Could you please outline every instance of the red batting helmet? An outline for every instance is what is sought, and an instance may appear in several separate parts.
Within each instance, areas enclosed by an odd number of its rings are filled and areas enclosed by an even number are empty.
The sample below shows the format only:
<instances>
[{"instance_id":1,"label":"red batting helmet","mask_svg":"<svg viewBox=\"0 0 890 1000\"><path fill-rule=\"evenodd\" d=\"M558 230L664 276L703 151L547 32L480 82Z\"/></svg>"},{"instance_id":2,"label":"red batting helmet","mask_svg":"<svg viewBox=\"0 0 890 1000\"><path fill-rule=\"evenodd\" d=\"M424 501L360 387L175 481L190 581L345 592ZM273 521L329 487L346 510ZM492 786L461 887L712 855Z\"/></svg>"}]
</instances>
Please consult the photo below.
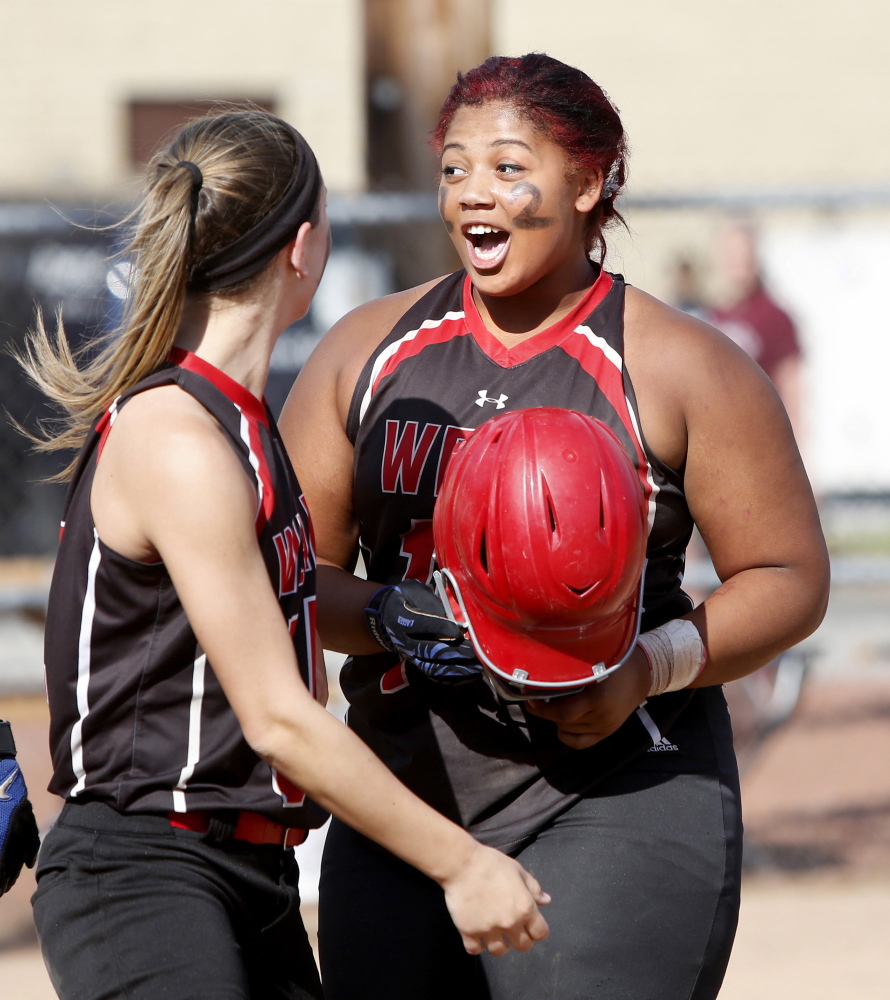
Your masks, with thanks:
<instances>
[{"instance_id":1,"label":"red batting helmet","mask_svg":"<svg viewBox=\"0 0 890 1000\"><path fill-rule=\"evenodd\" d=\"M638 636L646 542L646 507L639 477L615 434L601 421L568 409L541 407L511 412L486 421L451 458L435 507L433 525L440 593L467 630L490 682L505 697L519 699L568 693L609 674L626 660Z\"/></svg>"}]
</instances>

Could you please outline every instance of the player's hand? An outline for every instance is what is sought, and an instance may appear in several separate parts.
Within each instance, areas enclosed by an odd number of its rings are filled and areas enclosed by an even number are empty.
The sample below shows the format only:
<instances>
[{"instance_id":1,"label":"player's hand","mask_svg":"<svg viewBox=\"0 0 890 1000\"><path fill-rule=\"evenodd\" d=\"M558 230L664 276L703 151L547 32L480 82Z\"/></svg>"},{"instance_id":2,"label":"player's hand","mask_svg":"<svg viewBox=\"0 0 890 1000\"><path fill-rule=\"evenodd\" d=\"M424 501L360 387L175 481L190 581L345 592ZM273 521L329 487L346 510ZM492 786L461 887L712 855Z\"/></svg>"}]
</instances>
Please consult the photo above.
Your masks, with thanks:
<instances>
[{"instance_id":1,"label":"player's hand","mask_svg":"<svg viewBox=\"0 0 890 1000\"><path fill-rule=\"evenodd\" d=\"M8 722L0 722L0 897L12 887L20 874L23 865L32 868L35 864L40 843L39 834L23 776L15 758L15 747Z\"/></svg>"},{"instance_id":2,"label":"player's hand","mask_svg":"<svg viewBox=\"0 0 890 1000\"><path fill-rule=\"evenodd\" d=\"M463 861L453 876L442 881L447 906L452 919L461 935L466 952L475 955L486 951L496 956L505 955L511 947L521 952L529 951L535 943L549 937L549 926L537 907L550 903L550 896L542 890L538 882L518 862L497 850L475 843L471 856Z\"/></svg>"},{"instance_id":3,"label":"player's hand","mask_svg":"<svg viewBox=\"0 0 890 1000\"><path fill-rule=\"evenodd\" d=\"M535 714L556 723L560 741L573 748L582 749L594 745L618 729L648 696L651 680L648 662L642 650L635 649L626 663L599 683L591 684L580 693L546 701L533 699L527 703L528 709Z\"/></svg>"},{"instance_id":4,"label":"player's hand","mask_svg":"<svg viewBox=\"0 0 890 1000\"><path fill-rule=\"evenodd\" d=\"M463 629L448 617L441 601L431 589L419 581L409 579L380 589L373 595L365 611L368 629L380 646L400 656L433 679L454 684L481 676L482 668L471 645L464 636Z\"/></svg>"}]
</instances>

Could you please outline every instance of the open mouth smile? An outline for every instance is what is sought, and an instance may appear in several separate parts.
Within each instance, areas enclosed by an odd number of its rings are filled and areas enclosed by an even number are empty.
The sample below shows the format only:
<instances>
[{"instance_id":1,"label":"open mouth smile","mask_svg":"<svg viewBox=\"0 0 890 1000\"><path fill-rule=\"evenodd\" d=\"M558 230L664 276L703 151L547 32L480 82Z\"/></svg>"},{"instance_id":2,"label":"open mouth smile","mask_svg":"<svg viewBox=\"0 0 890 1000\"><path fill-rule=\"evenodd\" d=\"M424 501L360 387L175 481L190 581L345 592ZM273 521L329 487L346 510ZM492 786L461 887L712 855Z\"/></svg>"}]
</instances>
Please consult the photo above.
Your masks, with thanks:
<instances>
[{"instance_id":1,"label":"open mouth smile","mask_svg":"<svg viewBox=\"0 0 890 1000\"><path fill-rule=\"evenodd\" d=\"M484 224L472 224L462 228L466 240L469 257L475 269L480 270L490 270L498 266L505 258L511 239L511 233L496 227Z\"/></svg>"}]
</instances>

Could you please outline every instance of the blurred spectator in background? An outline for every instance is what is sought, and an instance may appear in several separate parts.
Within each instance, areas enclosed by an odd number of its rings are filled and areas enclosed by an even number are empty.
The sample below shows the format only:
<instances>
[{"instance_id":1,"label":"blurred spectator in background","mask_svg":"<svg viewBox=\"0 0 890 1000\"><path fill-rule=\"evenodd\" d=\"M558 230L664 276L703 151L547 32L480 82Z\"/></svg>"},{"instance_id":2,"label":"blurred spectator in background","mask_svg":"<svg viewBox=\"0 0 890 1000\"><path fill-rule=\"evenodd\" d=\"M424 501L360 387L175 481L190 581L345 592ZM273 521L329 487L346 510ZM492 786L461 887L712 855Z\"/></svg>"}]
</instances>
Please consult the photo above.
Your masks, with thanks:
<instances>
[{"instance_id":1,"label":"blurred spectator in background","mask_svg":"<svg viewBox=\"0 0 890 1000\"><path fill-rule=\"evenodd\" d=\"M674 262L672 303L678 308L714 325L746 351L766 373L780 394L800 443L800 374L801 350L793 320L771 297L765 288L755 232L751 226L737 220L718 230L713 272L707 285L715 287L717 304L708 306L701 274L692 258L681 253ZM735 748L741 770L746 769L766 737L789 718L798 701L808 662L806 653L792 649L755 672L724 686L732 721ZM686 552L684 589L697 605L707 598L719 582L699 532L695 531Z\"/></svg>"},{"instance_id":2,"label":"blurred spectator in background","mask_svg":"<svg viewBox=\"0 0 890 1000\"><path fill-rule=\"evenodd\" d=\"M799 441L800 437L800 374L801 350L793 320L771 297L764 284L755 233L749 225L737 222L726 226L719 231L715 259L719 287L721 291L719 304L711 309L705 318L744 349L760 366L773 382L782 398Z\"/></svg>"},{"instance_id":3,"label":"blurred spectator in background","mask_svg":"<svg viewBox=\"0 0 890 1000\"><path fill-rule=\"evenodd\" d=\"M686 255L679 255L673 263L673 293L670 299L673 305L684 312L697 318L708 319L708 308L701 289L699 270L694 261Z\"/></svg>"}]
</instances>

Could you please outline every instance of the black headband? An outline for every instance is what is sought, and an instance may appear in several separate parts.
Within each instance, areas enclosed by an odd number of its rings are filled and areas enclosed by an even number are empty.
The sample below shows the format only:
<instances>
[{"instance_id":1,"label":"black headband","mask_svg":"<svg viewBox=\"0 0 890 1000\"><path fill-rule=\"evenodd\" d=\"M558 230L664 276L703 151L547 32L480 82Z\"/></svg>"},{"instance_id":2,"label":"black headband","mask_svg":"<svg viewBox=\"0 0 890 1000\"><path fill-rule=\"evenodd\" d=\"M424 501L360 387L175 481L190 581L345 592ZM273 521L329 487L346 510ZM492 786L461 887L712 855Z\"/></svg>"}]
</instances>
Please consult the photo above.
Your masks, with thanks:
<instances>
[{"instance_id":1,"label":"black headband","mask_svg":"<svg viewBox=\"0 0 890 1000\"><path fill-rule=\"evenodd\" d=\"M216 291L236 284L258 273L294 238L301 224L311 218L318 202L322 183L321 173L314 154L306 141L296 130L291 129L297 152L293 178L281 199L271 211L254 226L231 243L207 257L194 268L188 286L190 291Z\"/></svg>"},{"instance_id":2,"label":"black headband","mask_svg":"<svg viewBox=\"0 0 890 1000\"><path fill-rule=\"evenodd\" d=\"M203 175L199 167L194 162L186 160L181 160L175 166L187 168L192 177L191 206L191 225L193 230L199 206L199 197L201 189L203 186Z\"/></svg>"},{"instance_id":3,"label":"black headband","mask_svg":"<svg viewBox=\"0 0 890 1000\"><path fill-rule=\"evenodd\" d=\"M181 160L175 165L186 167L191 174L193 179L193 187L199 191L203 185L203 175L199 167L194 162L186 160Z\"/></svg>"}]
</instances>

